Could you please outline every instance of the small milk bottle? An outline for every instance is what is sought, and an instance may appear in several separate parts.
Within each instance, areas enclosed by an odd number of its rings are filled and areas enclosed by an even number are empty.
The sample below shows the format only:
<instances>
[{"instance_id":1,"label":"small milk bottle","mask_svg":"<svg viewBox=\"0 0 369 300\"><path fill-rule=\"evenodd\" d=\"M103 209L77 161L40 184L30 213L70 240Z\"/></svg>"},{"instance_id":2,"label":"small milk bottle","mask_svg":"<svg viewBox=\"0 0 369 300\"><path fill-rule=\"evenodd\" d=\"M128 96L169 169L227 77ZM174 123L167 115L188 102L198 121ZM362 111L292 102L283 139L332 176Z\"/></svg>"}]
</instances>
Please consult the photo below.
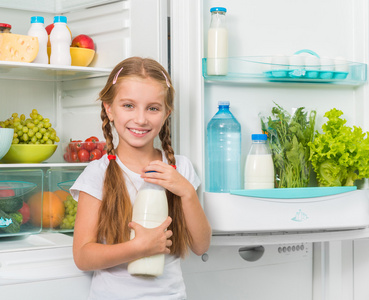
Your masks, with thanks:
<instances>
[{"instance_id":1,"label":"small milk bottle","mask_svg":"<svg viewBox=\"0 0 369 300\"><path fill-rule=\"evenodd\" d=\"M70 33L66 25L67 23L67 18L64 16L54 16L54 27L50 34L51 51L50 60L50 64L71 66L71 57L70 53L71 37Z\"/></svg>"},{"instance_id":2,"label":"small milk bottle","mask_svg":"<svg viewBox=\"0 0 369 300\"><path fill-rule=\"evenodd\" d=\"M274 166L272 157L271 150L267 143L267 134L252 134L252 145L246 160L245 173L244 180L245 178L245 189L270 189L274 188Z\"/></svg>"},{"instance_id":3,"label":"small milk bottle","mask_svg":"<svg viewBox=\"0 0 369 300\"><path fill-rule=\"evenodd\" d=\"M211 21L210 26L208 32L208 44L207 67L207 75L227 75L228 69L228 32L226 26L226 8L222 7L214 7L210 9L211 15Z\"/></svg>"},{"instance_id":4,"label":"small milk bottle","mask_svg":"<svg viewBox=\"0 0 369 300\"><path fill-rule=\"evenodd\" d=\"M146 228L154 228L160 226L165 221L168 216L168 204L165 189L161 186L145 182L144 182L137 195L133 207L132 221L137 223ZM160 254L152 256L141 258L131 262L128 265L128 272L132 275L158 276L163 273L165 256L164 254ZM134 238L136 233L132 229L130 239Z\"/></svg>"},{"instance_id":5,"label":"small milk bottle","mask_svg":"<svg viewBox=\"0 0 369 300\"><path fill-rule=\"evenodd\" d=\"M48 40L48 35L46 30L44 26L44 18L40 16L34 16L32 17L31 18L31 26L29 30L27 35L30 36L37 37L38 39L39 44L39 48L37 56L33 62L34 63L48 64L47 46Z\"/></svg>"}]
</instances>

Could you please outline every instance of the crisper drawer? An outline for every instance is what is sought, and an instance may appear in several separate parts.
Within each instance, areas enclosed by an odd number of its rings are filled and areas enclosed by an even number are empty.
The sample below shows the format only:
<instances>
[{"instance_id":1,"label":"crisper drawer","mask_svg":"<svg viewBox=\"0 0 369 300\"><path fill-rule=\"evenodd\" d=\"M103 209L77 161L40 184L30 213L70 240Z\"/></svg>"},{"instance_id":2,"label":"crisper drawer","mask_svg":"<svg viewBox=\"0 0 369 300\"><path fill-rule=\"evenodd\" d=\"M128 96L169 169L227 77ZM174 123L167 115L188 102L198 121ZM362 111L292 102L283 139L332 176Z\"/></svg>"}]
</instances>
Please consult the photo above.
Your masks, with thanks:
<instances>
[{"instance_id":1,"label":"crisper drawer","mask_svg":"<svg viewBox=\"0 0 369 300\"><path fill-rule=\"evenodd\" d=\"M42 194L43 190L43 171L40 169L18 169L16 170L0 170L0 237L17 236L39 233L41 229L42 214L36 201L37 195Z\"/></svg>"},{"instance_id":2,"label":"crisper drawer","mask_svg":"<svg viewBox=\"0 0 369 300\"><path fill-rule=\"evenodd\" d=\"M319 231L353 229L364 228L369 226L369 190L358 190L344 191L346 187L342 187L342 192L334 194L322 193L319 197L319 189L318 194L308 197L307 193L303 188L295 198L282 197L268 198L253 196L244 196L240 190L239 195L227 193L204 193L204 209L211 225L214 233L243 233L305 231ZM281 190L286 189L274 189L276 194ZM254 190L256 193L262 190Z\"/></svg>"},{"instance_id":3,"label":"crisper drawer","mask_svg":"<svg viewBox=\"0 0 369 300\"><path fill-rule=\"evenodd\" d=\"M77 209L77 203L68 191L83 170L83 167L70 168L51 168L45 172L45 180L44 205L43 222L42 229L45 231L68 232L74 232L74 225Z\"/></svg>"}]
</instances>

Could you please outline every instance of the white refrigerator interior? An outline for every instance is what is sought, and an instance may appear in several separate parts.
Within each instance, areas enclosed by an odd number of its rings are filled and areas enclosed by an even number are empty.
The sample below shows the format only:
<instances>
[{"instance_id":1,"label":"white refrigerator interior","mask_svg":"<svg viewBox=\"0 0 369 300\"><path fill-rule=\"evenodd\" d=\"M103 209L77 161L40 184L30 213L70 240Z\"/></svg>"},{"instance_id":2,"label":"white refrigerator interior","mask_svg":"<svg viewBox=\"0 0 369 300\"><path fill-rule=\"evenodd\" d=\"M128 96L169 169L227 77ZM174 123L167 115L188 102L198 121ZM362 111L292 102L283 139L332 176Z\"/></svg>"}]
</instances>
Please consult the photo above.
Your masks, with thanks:
<instances>
[{"instance_id":1,"label":"white refrigerator interior","mask_svg":"<svg viewBox=\"0 0 369 300\"><path fill-rule=\"evenodd\" d=\"M33 64L0 62L0 119L9 118L13 112L28 114L34 107L44 116L49 118L63 143L93 135L102 138L98 94L111 70L118 62L130 56L142 56L154 58L170 70L176 93L175 110L173 114L173 139L175 152L190 157L201 179L205 183L205 149L206 125L215 113L219 99L230 101L232 113L242 125L242 162L243 167L251 144L251 134L260 132L259 112L269 113L275 102L289 110L300 106L317 110L317 129L325 122L324 113L334 107L343 111L348 124L369 130L368 107L368 87L366 82L351 80L346 82L270 81L260 77L252 69L240 70L243 64L237 64L237 57L289 57L299 50L309 49L324 57L341 57L350 62L368 63L369 45L369 8L366 0L314 0L308 1L274 0L236 0L232 1L202 0L174 1L158 0L122 1L94 0L16 1L0 0L0 22L12 24L12 33L26 34L29 28L31 15L43 15L46 25L51 23L54 15L66 15L74 37L79 34L91 35L96 45L96 56L90 66L65 68ZM279 227L274 227L275 218L266 218L263 212L271 210L266 203L255 213L241 205L248 213L247 221L239 208L236 223L240 220L241 227L235 227L221 217L234 215L220 194L215 198L204 196L204 183L199 190L200 201L206 206L222 202L222 208L211 206L211 222L218 222L209 251L201 257L192 255L182 263L189 299L242 299L365 300L369 289L364 282L366 271L362 266L368 265L369 244L352 240L368 237L366 190L358 192L364 196L355 200L363 205L358 222L354 223L345 218L344 231L339 231L339 225L329 228L329 224L315 223L297 228L295 223L284 223ZM56 233L0 240L0 295L9 297L20 286L27 287L23 293L40 295L39 299L49 299L71 288L82 300L87 294L90 276L76 269L71 254L72 238ZM227 7L227 26L229 34L229 58L229 73L245 72L246 76L203 77L202 60L207 54L207 32L210 22L210 9L213 5ZM0 169L25 168L73 167L63 161L63 149L61 145L50 160L43 164L23 165L0 164ZM290 219L301 209L295 203L290 212L288 203L274 205ZM338 209L333 199L324 209L329 214L330 207ZM55 294L50 294L51 283L57 283ZM319 216L319 206L314 206L314 216ZM41 266L40 273L33 273L34 266ZM58 235L62 242L54 241Z\"/></svg>"}]
</instances>

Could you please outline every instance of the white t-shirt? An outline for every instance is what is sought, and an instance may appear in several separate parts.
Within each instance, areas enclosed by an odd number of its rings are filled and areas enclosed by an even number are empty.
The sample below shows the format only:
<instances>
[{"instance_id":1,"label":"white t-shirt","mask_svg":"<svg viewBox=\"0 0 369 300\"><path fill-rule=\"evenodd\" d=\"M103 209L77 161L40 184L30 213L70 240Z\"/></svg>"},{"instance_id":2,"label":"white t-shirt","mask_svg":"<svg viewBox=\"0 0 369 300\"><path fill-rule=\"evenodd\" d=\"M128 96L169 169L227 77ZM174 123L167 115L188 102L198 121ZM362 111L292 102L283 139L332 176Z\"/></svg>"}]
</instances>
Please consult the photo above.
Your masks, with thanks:
<instances>
[{"instance_id":1,"label":"white t-shirt","mask_svg":"<svg viewBox=\"0 0 369 300\"><path fill-rule=\"evenodd\" d=\"M163 275L156 277L131 276L127 271L128 262L111 268L94 271L89 297L90 300L100 300L105 299L109 300L128 299L161 299L166 300L173 299L186 299L185 285L183 280L179 257L171 255L165 255L165 265ZM100 159L89 163L88 165L72 186L70 191L74 199L78 201L79 192L82 191L87 193L102 201L102 194L105 171L109 162L106 154ZM197 189L201 182L194 169L189 159L183 156L175 155L177 171L183 176ZM129 170L118 158L115 159L124 172L127 188L133 204L137 191L144 182L140 175ZM162 158L163 162L168 163L163 152Z\"/></svg>"}]
</instances>

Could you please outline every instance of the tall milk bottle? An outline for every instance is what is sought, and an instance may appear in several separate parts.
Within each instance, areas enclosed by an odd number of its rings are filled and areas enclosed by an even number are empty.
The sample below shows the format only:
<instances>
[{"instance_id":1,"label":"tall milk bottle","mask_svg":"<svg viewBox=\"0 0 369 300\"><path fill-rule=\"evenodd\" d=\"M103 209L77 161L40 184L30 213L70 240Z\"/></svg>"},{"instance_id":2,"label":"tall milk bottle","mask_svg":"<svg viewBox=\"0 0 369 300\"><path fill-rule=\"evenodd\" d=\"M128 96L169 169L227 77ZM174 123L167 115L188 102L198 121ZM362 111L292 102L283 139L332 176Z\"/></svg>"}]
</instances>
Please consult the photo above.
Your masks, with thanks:
<instances>
[{"instance_id":1,"label":"tall milk bottle","mask_svg":"<svg viewBox=\"0 0 369 300\"><path fill-rule=\"evenodd\" d=\"M274 171L274 167L271 150L267 143L267 134L252 134L252 144L248 155L246 161L245 169L245 173L244 180L245 178L244 189L270 189L274 188L274 180L275 176Z\"/></svg>"},{"instance_id":2,"label":"tall milk bottle","mask_svg":"<svg viewBox=\"0 0 369 300\"><path fill-rule=\"evenodd\" d=\"M35 16L31 17L31 25L28 31L27 35L30 36L36 37L38 38L39 48L37 56L33 62L33 63L48 64L48 57L47 50L48 36L47 32L44 26L44 18L40 16Z\"/></svg>"},{"instance_id":3,"label":"tall milk bottle","mask_svg":"<svg viewBox=\"0 0 369 300\"><path fill-rule=\"evenodd\" d=\"M50 34L51 51L50 60L50 64L70 66L71 64L70 46L71 44L71 35L69 30L67 27L67 18L64 16L54 16L54 27Z\"/></svg>"},{"instance_id":4,"label":"tall milk bottle","mask_svg":"<svg viewBox=\"0 0 369 300\"><path fill-rule=\"evenodd\" d=\"M240 124L229 110L230 105L229 101L219 101L218 106L218 111L210 121L207 126L207 143L206 147L207 155L207 170L206 191L211 192L227 193L231 190L236 190L241 188L241 128Z\"/></svg>"},{"instance_id":5,"label":"tall milk bottle","mask_svg":"<svg viewBox=\"0 0 369 300\"><path fill-rule=\"evenodd\" d=\"M228 69L228 32L226 26L226 8L222 7L214 7L210 9L211 15L211 21L210 26L208 32L208 44L207 67L207 75L227 75Z\"/></svg>"},{"instance_id":6,"label":"tall milk bottle","mask_svg":"<svg viewBox=\"0 0 369 300\"><path fill-rule=\"evenodd\" d=\"M165 221L168 216L168 204L165 189L161 186L145 182L139 190L134 203L132 221L137 223L146 228L154 228L160 226ZM165 254L159 254L153 256L141 258L131 262L128 265L128 272L133 275L160 276L163 272L164 268ZM130 240L134 238L135 234L134 230L131 230Z\"/></svg>"}]
</instances>

